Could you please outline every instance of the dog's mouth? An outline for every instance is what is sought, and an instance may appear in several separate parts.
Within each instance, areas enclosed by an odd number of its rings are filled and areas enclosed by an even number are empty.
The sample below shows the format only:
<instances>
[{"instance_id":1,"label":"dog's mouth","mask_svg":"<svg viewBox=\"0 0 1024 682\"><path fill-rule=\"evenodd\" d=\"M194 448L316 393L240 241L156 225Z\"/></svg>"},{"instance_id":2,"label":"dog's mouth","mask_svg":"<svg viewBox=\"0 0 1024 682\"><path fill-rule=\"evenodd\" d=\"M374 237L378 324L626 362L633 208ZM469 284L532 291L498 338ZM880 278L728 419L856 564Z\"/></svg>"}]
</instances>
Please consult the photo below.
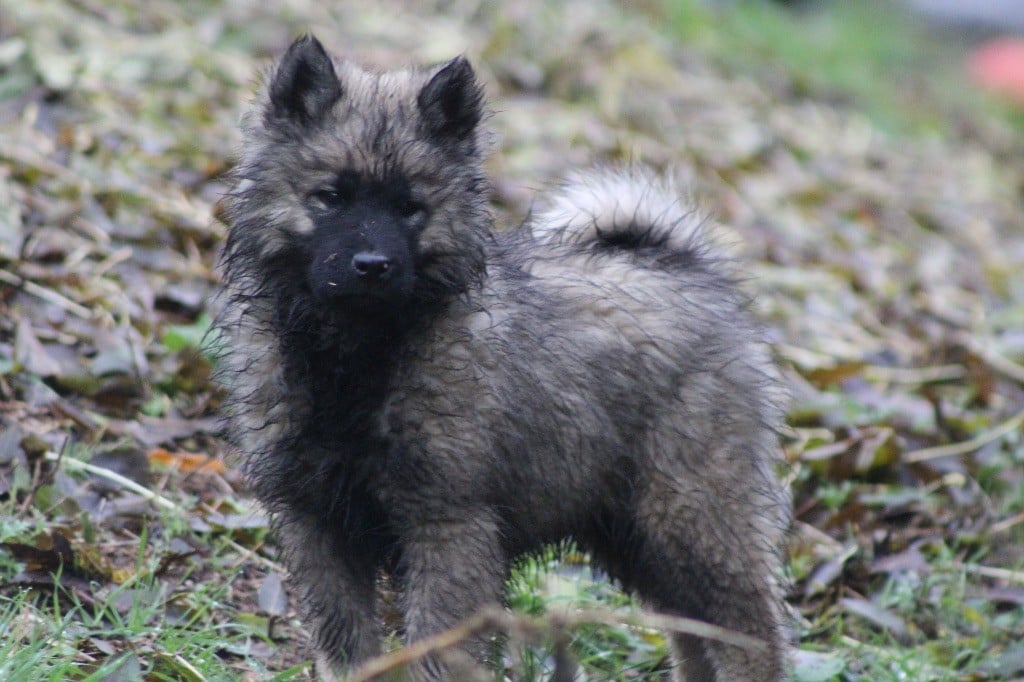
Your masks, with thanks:
<instances>
[{"instance_id":1,"label":"dog's mouth","mask_svg":"<svg viewBox=\"0 0 1024 682\"><path fill-rule=\"evenodd\" d=\"M376 283L367 283L349 280L327 278L318 282L314 281L310 282L310 288L317 305L322 307L324 312L341 313L360 313L373 312L379 315L393 314L404 308L412 297L412 285L401 281Z\"/></svg>"}]
</instances>

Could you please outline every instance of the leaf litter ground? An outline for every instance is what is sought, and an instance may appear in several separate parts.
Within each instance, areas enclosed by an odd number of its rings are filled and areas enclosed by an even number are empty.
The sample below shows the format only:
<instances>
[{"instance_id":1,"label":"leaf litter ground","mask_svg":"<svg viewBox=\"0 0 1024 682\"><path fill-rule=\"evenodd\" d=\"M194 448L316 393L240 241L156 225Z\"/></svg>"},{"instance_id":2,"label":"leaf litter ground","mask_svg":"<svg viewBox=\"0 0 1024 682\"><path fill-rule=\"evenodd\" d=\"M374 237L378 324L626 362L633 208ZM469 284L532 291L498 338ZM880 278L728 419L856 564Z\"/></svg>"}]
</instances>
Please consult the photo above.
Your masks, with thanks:
<instances>
[{"instance_id":1,"label":"leaf litter ground","mask_svg":"<svg viewBox=\"0 0 1024 682\"><path fill-rule=\"evenodd\" d=\"M0 608L0 677L24 680L96 675L95 679L282 679L306 676L304 636L286 600L265 518L250 500L218 435L219 392L210 383L210 360L200 351L224 228L214 217L237 141L236 124L259 70L298 33L313 27L335 50L383 66L471 55L496 108L495 207L503 221L521 220L536 190L577 164L636 159L678 170L750 265L750 286L795 393L786 448L795 500L790 599L800 639L797 679L1007 679L1024 675L1024 282L1024 175L1022 131L962 82L934 36L905 33L883 6L887 28L849 21L838 28L827 15L794 17L755 3L740 3L726 16L689 2L618 5L601 2L426 3L211 3L200 11L185 3L11 0L0 14ZM623 630L576 638L588 679L639 679L664 656L664 640ZM601 582L583 579L573 560L545 561L543 577L510 587L510 601L527 612L560 595L620 607ZM874 77L869 54L828 61L828 45L799 35L801 25L813 36L878 28L890 41L920 40L919 50L898 54ZM599 661L609 651L623 652L613 669Z\"/></svg>"}]
</instances>

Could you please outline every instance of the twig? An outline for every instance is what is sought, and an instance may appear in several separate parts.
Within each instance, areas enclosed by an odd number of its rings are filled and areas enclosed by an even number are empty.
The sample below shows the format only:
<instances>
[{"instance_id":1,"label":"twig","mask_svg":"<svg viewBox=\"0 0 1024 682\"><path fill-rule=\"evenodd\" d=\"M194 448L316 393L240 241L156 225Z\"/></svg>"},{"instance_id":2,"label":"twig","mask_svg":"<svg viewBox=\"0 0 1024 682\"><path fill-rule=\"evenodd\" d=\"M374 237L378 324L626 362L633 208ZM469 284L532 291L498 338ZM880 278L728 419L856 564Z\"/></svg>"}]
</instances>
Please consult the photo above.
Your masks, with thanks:
<instances>
[{"instance_id":1,"label":"twig","mask_svg":"<svg viewBox=\"0 0 1024 682\"><path fill-rule=\"evenodd\" d=\"M52 290L41 286L33 282L0 268L0 282L22 289L26 292L76 315L84 319L92 319L92 310Z\"/></svg>"},{"instance_id":2,"label":"twig","mask_svg":"<svg viewBox=\"0 0 1024 682\"><path fill-rule=\"evenodd\" d=\"M691 635L713 640L761 653L767 652L767 644L759 638L698 620L683 617L647 612L628 614L600 609L582 609L568 616L559 616L556 620L561 620L562 626L575 627L586 624L598 624L610 626L624 625Z\"/></svg>"},{"instance_id":3,"label":"twig","mask_svg":"<svg viewBox=\"0 0 1024 682\"><path fill-rule=\"evenodd\" d=\"M1024 513L1021 513L993 524L988 529L989 534L998 534L1009 530L1015 526L1024 522Z\"/></svg>"},{"instance_id":4,"label":"twig","mask_svg":"<svg viewBox=\"0 0 1024 682\"><path fill-rule=\"evenodd\" d=\"M169 652L157 652L156 656L167 661L172 665L177 667L177 672L184 672L188 675L183 677L193 682L207 682L208 678L201 673L194 665L184 658L181 654Z\"/></svg>"},{"instance_id":5,"label":"twig","mask_svg":"<svg viewBox=\"0 0 1024 682\"><path fill-rule=\"evenodd\" d=\"M958 340L968 349L983 359L990 367L1011 380L1024 384L1024 367L993 350L986 344L965 333Z\"/></svg>"},{"instance_id":6,"label":"twig","mask_svg":"<svg viewBox=\"0 0 1024 682\"><path fill-rule=\"evenodd\" d=\"M940 365L928 367L915 367L909 368L868 365L863 368L863 375L869 380L890 383L910 385L920 385L952 381L963 378L966 374L965 368L960 365Z\"/></svg>"},{"instance_id":7,"label":"twig","mask_svg":"<svg viewBox=\"0 0 1024 682\"><path fill-rule=\"evenodd\" d=\"M48 461L55 462L77 471L83 471L106 479L148 500L165 509L184 514L186 510L171 500L109 469L71 458L62 457L58 453L48 452L43 457ZM260 555L254 550L248 549L233 540L228 539L227 544L240 553L271 570L284 574L287 570L281 565L267 558Z\"/></svg>"},{"instance_id":8,"label":"twig","mask_svg":"<svg viewBox=\"0 0 1024 682\"><path fill-rule=\"evenodd\" d=\"M1016 571L995 567L973 564L967 564L955 561L954 565L966 572L986 577L1013 583L1024 583L1024 571Z\"/></svg>"},{"instance_id":9,"label":"twig","mask_svg":"<svg viewBox=\"0 0 1024 682\"><path fill-rule=\"evenodd\" d=\"M347 677L347 682L367 682L388 671L407 665L428 655L451 647L471 637L479 632L488 630L507 629L503 627L506 614L496 609L487 609L456 626L436 635L419 640L400 649L371 659L354 671Z\"/></svg>"},{"instance_id":10,"label":"twig","mask_svg":"<svg viewBox=\"0 0 1024 682\"><path fill-rule=\"evenodd\" d=\"M50 462L59 462L64 466L72 470L83 471L106 479L148 500L165 509L176 511L184 514L184 509L169 499L144 487L136 482L109 469L71 458L62 458L58 453L46 452L43 457Z\"/></svg>"},{"instance_id":11,"label":"twig","mask_svg":"<svg viewBox=\"0 0 1024 682\"><path fill-rule=\"evenodd\" d=\"M533 638L542 635L552 635L567 629L573 629L583 625L630 626L693 635L707 639L711 639L763 653L768 646L760 639L697 620L648 612L627 614L599 609L585 609L563 614L551 614L545 618L535 618L506 611L496 606L486 609L448 630L412 643L400 649L372 659L355 670L346 678L348 682L368 682L381 675L451 647L479 633L488 631L519 632Z\"/></svg>"},{"instance_id":12,"label":"twig","mask_svg":"<svg viewBox=\"0 0 1024 682\"><path fill-rule=\"evenodd\" d=\"M967 454L980 448L988 443L998 439L1012 432L1024 424L1024 409L1013 417L998 426L971 439L957 443L920 449L906 454L902 458L905 463L917 463L948 456Z\"/></svg>"},{"instance_id":13,"label":"twig","mask_svg":"<svg viewBox=\"0 0 1024 682\"><path fill-rule=\"evenodd\" d=\"M288 573L287 568L271 559L263 556L258 553L259 547L253 548L247 548L234 540L229 538L227 541L228 546L240 554L240 558L232 564L232 568L239 566L245 562L251 560L274 572L284 575Z\"/></svg>"}]
</instances>

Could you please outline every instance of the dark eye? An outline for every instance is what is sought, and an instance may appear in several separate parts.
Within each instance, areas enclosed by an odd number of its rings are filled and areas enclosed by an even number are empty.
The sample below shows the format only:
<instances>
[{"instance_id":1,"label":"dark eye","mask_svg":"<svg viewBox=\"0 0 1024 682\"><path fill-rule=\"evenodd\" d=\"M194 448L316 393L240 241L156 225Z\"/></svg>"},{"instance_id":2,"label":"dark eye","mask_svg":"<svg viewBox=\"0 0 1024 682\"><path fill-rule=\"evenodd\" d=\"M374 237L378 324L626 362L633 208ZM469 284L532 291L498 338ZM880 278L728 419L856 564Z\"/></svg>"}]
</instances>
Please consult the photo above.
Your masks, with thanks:
<instances>
[{"instance_id":1,"label":"dark eye","mask_svg":"<svg viewBox=\"0 0 1024 682\"><path fill-rule=\"evenodd\" d=\"M359 194L360 188L360 180L357 174L351 171L341 171L330 184L325 184L308 195L309 199L319 204L324 208L329 209L340 208L355 201Z\"/></svg>"},{"instance_id":2,"label":"dark eye","mask_svg":"<svg viewBox=\"0 0 1024 682\"><path fill-rule=\"evenodd\" d=\"M411 221L419 221L426 217L426 206L419 202L408 197L400 203L399 208L400 215L404 218Z\"/></svg>"},{"instance_id":3,"label":"dark eye","mask_svg":"<svg viewBox=\"0 0 1024 682\"><path fill-rule=\"evenodd\" d=\"M321 204L325 207L335 207L343 201L340 193L335 188L323 188L310 193L309 198Z\"/></svg>"}]
</instances>

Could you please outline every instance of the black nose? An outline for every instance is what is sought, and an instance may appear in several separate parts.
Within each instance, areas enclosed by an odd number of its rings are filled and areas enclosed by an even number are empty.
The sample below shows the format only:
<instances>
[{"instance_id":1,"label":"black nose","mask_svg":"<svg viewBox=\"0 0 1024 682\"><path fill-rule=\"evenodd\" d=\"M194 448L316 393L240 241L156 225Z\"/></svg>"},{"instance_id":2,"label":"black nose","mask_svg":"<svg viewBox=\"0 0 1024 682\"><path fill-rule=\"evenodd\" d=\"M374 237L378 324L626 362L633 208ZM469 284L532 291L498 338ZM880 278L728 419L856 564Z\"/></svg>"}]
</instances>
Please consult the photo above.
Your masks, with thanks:
<instances>
[{"instance_id":1,"label":"black nose","mask_svg":"<svg viewBox=\"0 0 1024 682\"><path fill-rule=\"evenodd\" d=\"M362 252L355 255L352 260L352 265L360 279L368 281L382 281L387 279L392 275L394 268L394 264L391 258L382 254L374 252Z\"/></svg>"}]
</instances>

